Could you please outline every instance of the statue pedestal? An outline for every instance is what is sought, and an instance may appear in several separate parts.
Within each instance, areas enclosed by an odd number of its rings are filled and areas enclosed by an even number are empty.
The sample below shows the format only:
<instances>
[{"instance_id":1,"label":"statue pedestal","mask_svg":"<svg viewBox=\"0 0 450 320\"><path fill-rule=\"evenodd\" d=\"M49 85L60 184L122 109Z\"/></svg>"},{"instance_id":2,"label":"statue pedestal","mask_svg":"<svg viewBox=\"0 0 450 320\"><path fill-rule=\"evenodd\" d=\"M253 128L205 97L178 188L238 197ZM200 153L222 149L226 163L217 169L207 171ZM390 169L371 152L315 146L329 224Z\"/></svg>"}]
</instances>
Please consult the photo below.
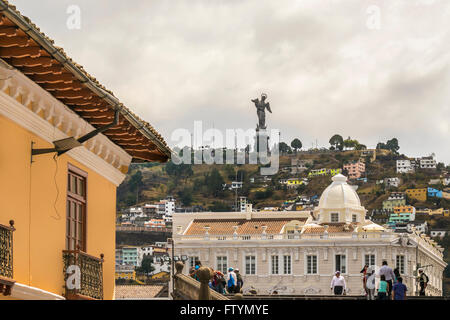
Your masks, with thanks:
<instances>
[{"instance_id":1,"label":"statue pedestal","mask_svg":"<svg viewBox=\"0 0 450 320\"><path fill-rule=\"evenodd\" d=\"M268 142L269 138L266 129L261 129L257 128L256 131L255 143L255 147L254 150L258 153L269 154L269 144Z\"/></svg>"}]
</instances>

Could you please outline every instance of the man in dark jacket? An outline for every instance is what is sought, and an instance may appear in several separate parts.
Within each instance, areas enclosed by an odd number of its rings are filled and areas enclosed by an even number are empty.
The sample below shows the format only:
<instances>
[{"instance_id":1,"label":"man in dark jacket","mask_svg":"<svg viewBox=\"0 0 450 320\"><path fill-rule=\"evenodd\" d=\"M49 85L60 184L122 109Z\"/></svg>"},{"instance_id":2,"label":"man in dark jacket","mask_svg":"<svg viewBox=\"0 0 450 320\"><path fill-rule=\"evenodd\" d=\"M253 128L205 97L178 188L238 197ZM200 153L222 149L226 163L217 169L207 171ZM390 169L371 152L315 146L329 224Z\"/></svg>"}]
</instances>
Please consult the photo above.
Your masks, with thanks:
<instances>
[{"instance_id":1,"label":"man in dark jacket","mask_svg":"<svg viewBox=\"0 0 450 320\"><path fill-rule=\"evenodd\" d=\"M422 268L421 268L418 270L419 274L419 279L420 290L419 295L421 296L425 296L425 290L427 286L429 280L428 276L424 273Z\"/></svg>"},{"instance_id":2,"label":"man in dark jacket","mask_svg":"<svg viewBox=\"0 0 450 320\"><path fill-rule=\"evenodd\" d=\"M239 271L240 270L236 268L235 271L234 269L236 275L237 281L237 283L235 289L235 293L239 293L243 286L243 281L242 276Z\"/></svg>"}]
</instances>

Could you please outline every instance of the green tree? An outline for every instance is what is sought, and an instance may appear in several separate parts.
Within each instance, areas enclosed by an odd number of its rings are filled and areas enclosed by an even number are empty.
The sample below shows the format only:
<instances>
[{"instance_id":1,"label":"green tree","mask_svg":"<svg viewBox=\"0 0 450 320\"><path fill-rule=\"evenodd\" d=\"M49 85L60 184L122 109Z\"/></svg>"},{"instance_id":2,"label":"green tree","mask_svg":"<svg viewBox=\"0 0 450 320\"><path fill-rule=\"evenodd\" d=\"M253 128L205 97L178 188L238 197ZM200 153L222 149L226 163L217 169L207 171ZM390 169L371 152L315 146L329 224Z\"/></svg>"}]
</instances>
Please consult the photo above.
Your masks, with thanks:
<instances>
[{"instance_id":1,"label":"green tree","mask_svg":"<svg viewBox=\"0 0 450 320\"><path fill-rule=\"evenodd\" d=\"M290 147L284 142L280 142L279 145L279 150L281 154L286 153L291 153L292 151Z\"/></svg>"},{"instance_id":2,"label":"green tree","mask_svg":"<svg viewBox=\"0 0 450 320\"><path fill-rule=\"evenodd\" d=\"M213 196L216 197L222 194L223 192L223 185L225 182L223 178L217 168L213 168L211 172L205 176L205 182L208 187L208 189Z\"/></svg>"},{"instance_id":3,"label":"green tree","mask_svg":"<svg viewBox=\"0 0 450 320\"><path fill-rule=\"evenodd\" d=\"M230 164L225 164L224 167L225 172L228 179L230 180L234 180L236 178L236 174L234 166Z\"/></svg>"},{"instance_id":4,"label":"green tree","mask_svg":"<svg viewBox=\"0 0 450 320\"><path fill-rule=\"evenodd\" d=\"M139 170L137 170L131 177L129 183L130 190L133 192L135 192L138 187L142 184L142 172Z\"/></svg>"},{"instance_id":5,"label":"green tree","mask_svg":"<svg viewBox=\"0 0 450 320\"><path fill-rule=\"evenodd\" d=\"M386 145L387 149L392 151L394 154L398 154L398 151L400 148L398 144L398 140L396 138L392 138L392 139L387 141Z\"/></svg>"},{"instance_id":6,"label":"green tree","mask_svg":"<svg viewBox=\"0 0 450 320\"><path fill-rule=\"evenodd\" d=\"M192 203L193 199L193 196L192 189L188 187L186 187L182 189L184 190L179 191L178 194L183 205L188 206Z\"/></svg>"},{"instance_id":7,"label":"green tree","mask_svg":"<svg viewBox=\"0 0 450 320\"><path fill-rule=\"evenodd\" d=\"M169 176L173 176L177 181L183 177L185 181L194 174L193 173L192 165L188 164L175 164L171 161L168 161L164 169Z\"/></svg>"},{"instance_id":8,"label":"green tree","mask_svg":"<svg viewBox=\"0 0 450 320\"><path fill-rule=\"evenodd\" d=\"M154 267L152 266L153 258L152 256L148 255L144 255L143 259L141 263L141 266L137 268L137 271L145 274L146 275L154 271Z\"/></svg>"},{"instance_id":9,"label":"green tree","mask_svg":"<svg viewBox=\"0 0 450 320\"><path fill-rule=\"evenodd\" d=\"M348 137L343 143L344 143L344 147L348 149L356 149L359 144L359 142L357 140L353 139L350 138L352 137Z\"/></svg>"},{"instance_id":10,"label":"green tree","mask_svg":"<svg viewBox=\"0 0 450 320\"><path fill-rule=\"evenodd\" d=\"M302 148L302 144L301 141L297 138L296 138L291 142L291 146L295 151L295 153Z\"/></svg>"},{"instance_id":11,"label":"green tree","mask_svg":"<svg viewBox=\"0 0 450 320\"><path fill-rule=\"evenodd\" d=\"M386 143L380 142L377 144L376 149L383 149L390 150L392 153L397 154L398 154L398 150L400 149L397 138L393 138L389 140Z\"/></svg>"},{"instance_id":12,"label":"green tree","mask_svg":"<svg viewBox=\"0 0 450 320\"><path fill-rule=\"evenodd\" d=\"M332 136L329 141L330 145L334 147L334 149L342 151L344 146L344 141L341 135L336 134Z\"/></svg>"}]
</instances>

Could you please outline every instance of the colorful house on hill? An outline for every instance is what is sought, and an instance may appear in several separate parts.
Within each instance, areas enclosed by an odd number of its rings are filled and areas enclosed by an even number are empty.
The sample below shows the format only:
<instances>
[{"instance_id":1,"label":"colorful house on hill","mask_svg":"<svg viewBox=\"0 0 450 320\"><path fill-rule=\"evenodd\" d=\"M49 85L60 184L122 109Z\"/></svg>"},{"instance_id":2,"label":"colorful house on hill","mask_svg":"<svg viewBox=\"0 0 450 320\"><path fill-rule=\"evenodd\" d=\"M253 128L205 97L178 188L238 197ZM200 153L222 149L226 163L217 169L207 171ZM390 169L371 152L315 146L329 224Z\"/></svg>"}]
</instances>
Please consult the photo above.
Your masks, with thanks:
<instances>
[{"instance_id":1,"label":"colorful house on hill","mask_svg":"<svg viewBox=\"0 0 450 320\"><path fill-rule=\"evenodd\" d=\"M383 210L389 211L393 211L395 206L396 207L407 205L406 204L406 200L403 193L397 192L395 193L391 193L391 196L390 194L389 198L384 201L383 200L382 206Z\"/></svg>"},{"instance_id":2,"label":"colorful house on hill","mask_svg":"<svg viewBox=\"0 0 450 320\"><path fill-rule=\"evenodd\" d=\"M419 201L424 202L427 200L427 188L419 188L415 189L407 189L405 192L408 197Z\"/></svg>"},{"instance_id":3,"label":"colorful house on hill","mask_svg":"<svg viewBox=\"0 0 450 320\"><path fill-rule=\"evenodd\" d=\"M439 209L431 210L429 211L429 215L438 215L449 216L449 210L447 209L441 208L437 208Z\"/></svg>"},{"instance_id":4,"label":"colorful house on hill","mask_svg":"<svg viewBox=\"0 0 450 320\"><path fill-rule=\"evenodd\" d=\"M291 178L286 180L286 184L288 188L295 188L299 186L304 184L307 185L308 183L307 179L306 178L304 179L295 178Z\"/></svg>"},{"instance_id":5,"label":"colorful house on hill","mask_svg":"<svg viewBox=\"0 0 450 320\"><path fill-rule=\"evenodd\" d=\"M311 170L308 174L309 177L318 176L326 175L327 174L327 170L326 168L323 168L319 169L315 169Z\"/></svg>"},{"instance_id":6,"label":"colorful house on hill","mask_svg":"<svg viewBox=\"0 0 450 320\"><path fill-rule=\"evenodd\" d=\"M337 174L342 173L342 169L339 168L335 169L330 169L323 168L319 169L315 169L311 170L308 174L309 177L320 176L329 175L333 176Z\"/></svg>"},{"instance_id":7,"label":"colorful house on hill","mask_svg":"<svg viewBox=\"0 0 450 320\"><path fill-rule=\"evenodd\" d=\"M390 214L388 224L405 223L416 220L415 219L415 208L412 206L401 206L397 207L394 207L394 212Z\"/></svg>"},{"instance_id":8,"label":"colorful house on hill","mask_svg":"<svg viewBox=\"0 0 450 320\"><path fill-rule=\"evenodd\" d=\"M336 176L334 175L340 174L342 173L342 169L338 168L334 169L330 169L326 172L332 176Z\"/></svg>"},{"instance_id":9,"label":"colorful house on hill","mask_svg":"<svg viewBox=\"0 0 450 320\"><path fill-rule=\"evenodd\" d=\"M443 194L442 196L442 191L432 188L428 187L427 189L427 193L428 197L433 197L442 198Z\"/></svg>"},{"instance_id":10,"label":"colorful house on hill","mask_svg":"<svg viewBox=\"0 0 450 320\"><path fill-rule=\"evenodd\" d=\"M114 299L116 203L116 188L123 181L131 162L166 162L172 153L161 136L146 122L140 119L119 101L116 97L69 57L31 22L6 1L0 0L0 192L0 286L3 292L0 299Z\"/></svg>"},{"instance_id":11,"label":"colorful house on hill","mask_svg":"<svg viewBox=\"0 0 450 320\"><path fill-rule=\"evenodd\" d=\"M116 265L115 276L115 278L116 280L120 279L131 280L136 280L136 276L135 267L132 265Z\"/></svg>"},{"instance_id":12,"label":"colorful house on hill","mask_svg":"<svg viewBox=\"0 0 450 320\"><path fill-rule=\"evenodd\" d=\"M357 179L361 177L364 174L365 170L365 163L360 160L356 161L355 161L344 164L343 169L344 170L346 170L350 179Z\"/></svg>"}]
</instances>

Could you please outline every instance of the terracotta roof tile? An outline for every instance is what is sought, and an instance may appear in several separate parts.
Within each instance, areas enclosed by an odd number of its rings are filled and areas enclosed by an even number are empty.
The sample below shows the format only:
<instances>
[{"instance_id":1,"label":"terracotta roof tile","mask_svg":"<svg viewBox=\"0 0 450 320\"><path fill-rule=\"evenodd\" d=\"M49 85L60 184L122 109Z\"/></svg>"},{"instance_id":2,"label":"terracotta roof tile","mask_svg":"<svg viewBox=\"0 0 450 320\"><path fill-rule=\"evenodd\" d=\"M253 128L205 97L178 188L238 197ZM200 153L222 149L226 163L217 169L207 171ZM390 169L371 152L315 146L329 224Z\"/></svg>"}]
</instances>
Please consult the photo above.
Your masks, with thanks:
<instances>
[{"instance_id":1,"label":"terracotta roof tile","mask_svg":"<svg viewBox=\"0 0 450 320\"><path fill-rule=\"evenodd\" d=\"M202 235L206 233L204 227L208 226L209 228L208 233L212 235L225 235L230 234L231 236L234 232L233 226L238 226L237 234L262 234L262 226L267 226L266 233L269 234L278 234L282 230L283 226L293 220L306 221L306 218L278 218L274 219L266 218L262 218L258 219L249 220L243 219L194 219L188 230L184 233L187 235Z\"/></svg>"},{"instance_id":2,"label":"terracotta roof tile","mask_svg":"<svg viewBox=\"0 0 450 320\"><path fill-rule=\"evenodd\" d=\"M163 290L164 286L162 285L115 285L115 299L137 299L154 298Z\"/></svg>"},{"instance_id":3,"label":"terracotta roof tile","mask_svg":"<svg viewBox=\"0 0 450 320\"><path fill-rule=\"evenodd\" d=\"M327 231L329 233L340 233L353 232L356 228L359 225L354 223L346 225L348 226L347 228L345 223L328 223L324 224L321 224L320 227L308 227L306 226L304 231L303 232L303 233L308 234L320 234L324 233L325 229L326 229L325 226L328 226Z\"/></svg>"},{"instance_id":4,"label":"terracotta roof tile","mask_svg":"<svg viewBox=\"0 0 450 320\"><path fill-rule=\"evenodd\" d=\"M3 3L7 5L9 9L22 18L34 29L39 33L39 37L51 43L56 50L63 55L65 60L69 61L98 87L111 95L115 97L112 91L107 89L94 77L85 70L84 67L73 61L73 59L69 57L63 48L54 45L54 40L50 39L47 35L42 32L39 27L32 22L29 18L23 15L17 10L15 5L10 4L7 0L2 0ZM120 106L135 118L141 124L135 128L139 130L144 127L150 131L158 140L159 143L163 146L163 150L159 150L170 158L171 151L165 140L163 138L149 123L143 120L126 107L120 102ZM49 52L50 56L53 54Z\"/></svg>"}]
</instances>

